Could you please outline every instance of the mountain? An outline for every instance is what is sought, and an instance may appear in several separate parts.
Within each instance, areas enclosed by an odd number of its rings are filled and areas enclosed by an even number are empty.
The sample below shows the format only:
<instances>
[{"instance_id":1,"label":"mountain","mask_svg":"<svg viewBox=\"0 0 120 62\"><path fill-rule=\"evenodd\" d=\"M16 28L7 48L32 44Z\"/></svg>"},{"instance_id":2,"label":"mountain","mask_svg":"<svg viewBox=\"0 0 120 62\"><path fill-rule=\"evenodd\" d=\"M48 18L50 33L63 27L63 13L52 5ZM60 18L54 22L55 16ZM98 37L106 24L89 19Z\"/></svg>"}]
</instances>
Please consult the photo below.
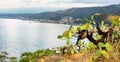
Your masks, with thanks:
<instances>
[{"instance_id":1,"label":"mountain","mask_svg":"<svg viewBox=\"0 0 120 62\"><path fill-rule=\"evenodd\" d=\"M80 19L88 18L92 15L96 13L99 13L105 15L105 16L113 14L120 15L120 4L116 4L118 5L113 5L101 7L92 7L78 8L73 8L65 10L58 11L52 12L46 12L34 14L0 14L0 17L3 18L15 18L24 19L35 20L39 21L40 20L45 20L43 21L47 20L47 23L49 21L50 22L51 21L58 22L62 21L62 22L66 22L66 23L69 21L73 23L73 19L76 24L77 22L77 20ZM67 22L63 20L68 20ZM70 21L69 20L72 20Z\"/></svg>"}]
</instances>

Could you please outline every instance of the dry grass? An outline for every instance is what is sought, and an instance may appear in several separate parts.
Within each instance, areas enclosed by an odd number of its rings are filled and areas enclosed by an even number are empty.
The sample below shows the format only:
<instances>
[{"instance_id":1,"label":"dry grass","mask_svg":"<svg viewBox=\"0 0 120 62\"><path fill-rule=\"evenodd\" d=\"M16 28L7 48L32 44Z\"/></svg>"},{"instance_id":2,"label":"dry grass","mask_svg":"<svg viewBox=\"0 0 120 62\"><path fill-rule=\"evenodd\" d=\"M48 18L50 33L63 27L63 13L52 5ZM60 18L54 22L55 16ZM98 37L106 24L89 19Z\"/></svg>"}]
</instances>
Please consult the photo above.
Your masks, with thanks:
<instances>
[{"instance_id":1,"label":"dry grass","mask_svg":"<svg viewBox=\"0 0 120 62\"><path fill-rule=\"evenodd\" d=\"M120 45L119 45L114 47L114 51L112 52L108 52L108 53L110 57L111 58L107 59L102 56L100 56L97 58L94 57L96 57L95 52L95 50L85 51L87 52L81 53L70 55L61 55L47 56L42 57L37 61L40 62L92 62L92 58L94 58L95 58L95 61L96 62L120 62Z\"/></svg>"},{"instance_id":2,"label":"dry grass","mask_svg":"<svg viewBox=\"0 0 120 62\"><path fill-rule=\"evenodd\" d=\"M79 54L70 55L66 55L62 56L64 55L59 55L49 56L45 56L39 59L38 62L62 62L63 59L63 62L89 62L89 61L92 56L92 54L90 53L77 53Z\"/></svg>"},{"instance_id":3,"label":"dry grass","mask_svg":"<svg viewBox=\"0 0 120 62\"><path fill-rule=\"evenodd\" d=\"M38 62L62 62L62 60L65 60L63 62L92 62L92 57L96 56L92 53L93 54L89 53L83 54L79 53L79 54L70 55L62 56L63 55L59 56L61 55L49 56L45 56L39 59ZM115 52L113 53L108 53L110 54L110 58L108 59L107 59L102 56L99 57L95 59L95 62L120 62L120 53L119 52Z\"/></svg>"},{"instance_id":4,"label":"dry grass","mask_svg":"<svg viewBox=\"0 0 120 62\"><path fill-rule=\"evenodd\" d=\"M116 15L110 15L106 18L109 20L113 21L114 20L115 21L120 18L120 16Z\"/></svg>"}]
</instances>

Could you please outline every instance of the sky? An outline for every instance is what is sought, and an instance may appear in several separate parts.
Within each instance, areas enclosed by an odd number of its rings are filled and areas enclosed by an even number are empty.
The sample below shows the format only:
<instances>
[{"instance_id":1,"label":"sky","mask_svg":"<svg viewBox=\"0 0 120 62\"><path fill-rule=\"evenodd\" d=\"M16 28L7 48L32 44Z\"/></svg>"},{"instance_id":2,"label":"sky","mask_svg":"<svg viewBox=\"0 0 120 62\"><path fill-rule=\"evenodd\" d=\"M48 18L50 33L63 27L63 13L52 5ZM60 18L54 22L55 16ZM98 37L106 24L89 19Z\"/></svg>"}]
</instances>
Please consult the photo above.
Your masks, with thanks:
<instances>
[{"instance_id":1,"label":"sky","mask_svg":"<svg viewBox=\"0 0 120 62\"><path fill-rule=\"evenodd\" d=\"M105 6L113 4L119 4L120 2L120 0L0 0L0 13L35 13L39 12L50 11L60 10L76 7L88 7L101 6Z\"/></svg>"}]
</instances>

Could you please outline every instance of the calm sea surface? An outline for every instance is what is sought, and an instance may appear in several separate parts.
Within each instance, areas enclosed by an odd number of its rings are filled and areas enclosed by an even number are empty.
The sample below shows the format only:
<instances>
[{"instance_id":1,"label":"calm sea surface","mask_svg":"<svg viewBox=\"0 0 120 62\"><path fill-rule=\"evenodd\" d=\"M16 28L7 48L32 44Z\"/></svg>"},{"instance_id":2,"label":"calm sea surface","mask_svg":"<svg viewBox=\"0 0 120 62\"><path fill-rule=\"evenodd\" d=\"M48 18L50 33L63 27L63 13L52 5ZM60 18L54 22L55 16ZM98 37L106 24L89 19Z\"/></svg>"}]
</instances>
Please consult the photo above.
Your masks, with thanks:
<instances>
[{"instance_id":1,"label":"calm sea surface","mask_svg":"<svg viewBox=\"0 0 120 62\"><path fill-rule=\"evenodd\" d=\"M50 48L60 46L65 45L65 41L57 39L57 36L67 29L68 29L69 26L67 25L59 24L43 23L34 22L30 21L26 21L14 19L0 19L0 52L3 51L4 51L8 52L10 56L18 56L23 52L29 51L32 52L36 51L38 49Z\"/></svg>"}]
</instances>

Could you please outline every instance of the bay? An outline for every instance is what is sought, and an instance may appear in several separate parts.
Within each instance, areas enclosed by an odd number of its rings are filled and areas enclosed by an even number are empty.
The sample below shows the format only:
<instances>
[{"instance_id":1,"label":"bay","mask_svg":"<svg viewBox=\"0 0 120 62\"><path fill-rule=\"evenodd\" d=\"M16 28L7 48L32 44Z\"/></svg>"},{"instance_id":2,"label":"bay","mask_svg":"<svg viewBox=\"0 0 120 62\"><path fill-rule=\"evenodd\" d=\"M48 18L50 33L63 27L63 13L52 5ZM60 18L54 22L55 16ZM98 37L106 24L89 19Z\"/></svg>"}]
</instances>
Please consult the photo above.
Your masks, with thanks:
<instances>
[{"instance_id":1,"label":"bay","mask_svg":"<svg viewBox=\"0 0 120 62\"><path fill-rule=\"evenodd\" d=\"M35 50L49 48L58 47L64 45L65 45L66 42L62 40L57 39L57 37L58 35L63 33L63 31L67 30L69 27L69 25L60 24L44 23L40 23L32 21L27 21L15 19L0 19L0 52L4 51L8 52L10 56L14 56L17 57L15 56L19 57L20 54L27 51L32 52L37 51Z\"/></svg>"}]
</instances>

